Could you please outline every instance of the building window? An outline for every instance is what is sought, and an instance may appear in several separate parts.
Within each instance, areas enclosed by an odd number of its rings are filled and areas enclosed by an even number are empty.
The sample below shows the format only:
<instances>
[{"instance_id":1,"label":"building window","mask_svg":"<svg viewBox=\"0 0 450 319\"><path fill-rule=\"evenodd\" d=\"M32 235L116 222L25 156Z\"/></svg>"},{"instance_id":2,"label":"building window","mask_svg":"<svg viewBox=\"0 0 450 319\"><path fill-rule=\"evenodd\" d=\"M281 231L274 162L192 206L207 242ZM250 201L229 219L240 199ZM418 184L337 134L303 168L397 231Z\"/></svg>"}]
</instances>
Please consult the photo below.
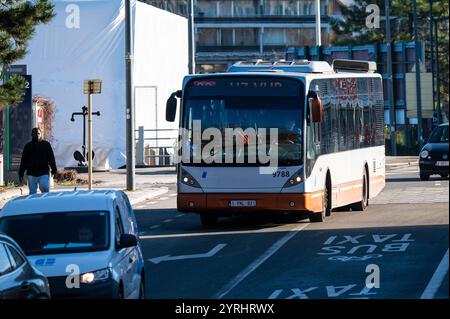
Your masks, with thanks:
<instances>
[{"instance_id":1,"label":"building window","mask_svg":"<svg viewBox=\"0 0 450 319\"><path fill-rule=\"evenodd\" d=\"M283 8L284 6L283 1L277 0L266 0L264 6L264 13L265 15L278 16L283 15Z\"/></svg>"},{"instance_id":2,"label":"building window","mask_svg":"<svg viewBox=\"0 0 450 319\"><path fill-rule=\"evenodd\" d=\"M256 5L255 1L251 0L246 0L242 1L235 1L234 4L234 16L237 17L252 17L256 15Z\"/></svg>"},{"instance_id":3,"label":"building window","mask_svg":"<svg viewBox=\"0 0 450 319\"><path fill-rule=\"evenodd\" d=\"M196 15L200 17L217 17L218 15L218 3L217 1L205 0L199 0L196 5L195 8Z\"/></svg>"},{"instance_id":4,"label":"building window","mask_svg":"<svg viewBox=\"0 0 450 319\"><path fill-rule=\"evenodd\" d=\"M289 16L294 16L298 14L297 10L297 6L298 0L291 0L289 1L284 1L284 15Z\"/></svg>"},{"instance_id":5,"label":"building window","mask_svg":"<svg viewBox=\"0 0 450 319\"><path fill-rule=\"evenodd\" d=\"M215 46L219 45L217 33L218 33L218 29L210 28L199 28L197 31L197 42L199 46Z\"/></svg>"},{"instance_id":6,"label":"building window","mask_svg":"<svg viewBox=\"0 0 450 319\"><path fill-rule=\"evenodd\" d=\"M231 17L233 16L232 7L232 1L219 1L219 16L222 17Z\"/></svg>"},{"instance_id":7,"label":"building window","mask_svg":"<svg viewBox=\"0 0 450 319\"><path fill-rule=\"evenodd\" d=\"M254 46L258 45L258 29L250 28L238 28L236 29L235 30L235 46Z\"/></svg>"},{"instance_id":8,"label":"building window","mask_svg":"<svg viewBox=\"0 0 450 319\"><path fill-rule=\"evenodd\" d=\"M224 46L233 46L233 29L222 29L221 31L220 29L221 35L221 45Z\"/></svg>"},{"instance_id":9,"label":"building window","mask_svg":"<svg viewBox=\"0 0 450 319\"><path fill-rule=\"evenodd\" d=\"M284 46L286 41L285 40L285 29L266 28L264 32L264 45L273 45L278 46L282 45Z\"/></svg>"},{"instance_id":10,"label":"building window","mask_svg":"<svg viewBox=\"0 0 450 319\"><path fill-rule=\"evenodd\" d=\"M290 29L286 29L286 46L294 46L299 47L301 44L301 32L304 30L297 28L288 28Z\"/></svg>"}]
</instances>

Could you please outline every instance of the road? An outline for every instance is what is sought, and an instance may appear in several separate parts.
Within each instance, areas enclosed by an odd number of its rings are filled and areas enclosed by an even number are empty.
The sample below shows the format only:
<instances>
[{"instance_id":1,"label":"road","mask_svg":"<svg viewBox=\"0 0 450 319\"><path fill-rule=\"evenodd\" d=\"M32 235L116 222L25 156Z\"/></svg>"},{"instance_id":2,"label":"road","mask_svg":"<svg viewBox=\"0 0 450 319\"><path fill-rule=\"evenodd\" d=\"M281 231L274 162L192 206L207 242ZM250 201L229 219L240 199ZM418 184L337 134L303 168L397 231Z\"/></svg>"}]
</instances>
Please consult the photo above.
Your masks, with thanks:
<instances>
[{"instance_id":1,"label":"road","mask_svg":"<svg viewBox=\"0 0 450 319\"><path fill-rule=\"evenodd\" d=\"M169 184L169 193L135 207L145 257L147 298L227 299L232 298L284 299L329 298L449 298L448 262L449 216L449 181L435 178L425 182L418 181L418 166L391 169L387 172L385 189L378 197L371 200L370 205L365 212L336 211L323 223L310 223L304 214L257 214L220 219L218 225L212 228L201 227L198 215L178 213L176 209L176 185Z\"/></svg>"}]
</instances>

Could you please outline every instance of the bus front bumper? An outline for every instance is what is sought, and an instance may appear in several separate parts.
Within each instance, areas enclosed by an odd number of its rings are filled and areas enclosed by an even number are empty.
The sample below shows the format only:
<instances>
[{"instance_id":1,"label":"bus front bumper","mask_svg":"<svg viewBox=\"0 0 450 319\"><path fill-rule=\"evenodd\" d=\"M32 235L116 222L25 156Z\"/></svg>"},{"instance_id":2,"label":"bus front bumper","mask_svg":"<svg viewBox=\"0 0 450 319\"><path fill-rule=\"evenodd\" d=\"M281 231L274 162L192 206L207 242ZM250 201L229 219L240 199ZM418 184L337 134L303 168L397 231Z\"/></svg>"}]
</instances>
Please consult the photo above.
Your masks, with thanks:
<instances>
[{"instance_id":1,"label":"bus front bumper","mask_svg":"<svg viewBox=\"0 0 450 319\"><path fill-rule=\"evenodd\" d=\"M323 190L317 192L300 194L296 193L241 193L237 194L231 193L205 193L201 194L195 193L182 193L177 195L177 209L182 212L197 212L214 211L226 213L234 213L258 211L278 211L282 212L295 211L303 211L318 212L322 211L323 199ZM256 202L254 206L250 206L240 207L232 206L232 202Z\"/></svg>"}]
</instances>

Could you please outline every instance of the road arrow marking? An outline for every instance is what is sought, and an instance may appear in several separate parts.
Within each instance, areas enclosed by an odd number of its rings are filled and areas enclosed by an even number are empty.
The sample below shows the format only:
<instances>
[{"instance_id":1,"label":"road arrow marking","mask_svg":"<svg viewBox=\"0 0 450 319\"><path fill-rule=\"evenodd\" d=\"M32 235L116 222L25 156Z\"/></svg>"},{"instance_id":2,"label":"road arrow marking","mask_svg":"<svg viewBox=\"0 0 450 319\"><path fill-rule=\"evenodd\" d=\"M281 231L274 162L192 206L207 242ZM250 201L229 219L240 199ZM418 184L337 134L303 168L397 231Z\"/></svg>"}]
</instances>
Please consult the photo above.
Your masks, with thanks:
<instances>
[{"instance_id":1,"label":"road arrow marking","mask_svg":"<svg viewBox=\"0 0 450 319\"><path fill-rule=\"evenodd\" d=\"M167 255L153 258L147 260L155 264L159 264L160 262L167 261L180 260L187 259L206 258L211 257L213 256L227 245L228 244L219 244L216 246L208 252L207 253L199 254L186 255L176 256Z\"/></svg>"}]
</instances>

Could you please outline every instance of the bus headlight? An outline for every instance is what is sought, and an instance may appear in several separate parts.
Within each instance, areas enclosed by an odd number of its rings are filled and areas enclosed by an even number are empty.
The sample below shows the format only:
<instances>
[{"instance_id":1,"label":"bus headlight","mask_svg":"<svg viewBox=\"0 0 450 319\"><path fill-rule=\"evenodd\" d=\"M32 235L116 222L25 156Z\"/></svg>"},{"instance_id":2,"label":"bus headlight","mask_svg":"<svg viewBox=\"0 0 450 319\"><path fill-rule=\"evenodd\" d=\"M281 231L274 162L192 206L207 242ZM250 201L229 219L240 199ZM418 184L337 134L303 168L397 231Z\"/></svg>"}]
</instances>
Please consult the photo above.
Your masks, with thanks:
<instances>
[{"instance_id":1,"label":"bus headlight","mask_svg":"<svg viewBox=\"0 0 450 319\"><path fill-rule=\"evenodd\" d=\"M303 181L302 176L302 171L300 170L291 177L288 180L283 187L291 187L299 184Z\"/></svg>"},{"instance_id":2,"label":"bus headlight","mask_svg":"<svg viewBox=\"0 0 450 319\"><path fill-rule=\"evenodd\" d=\"M200 184L188 173L184 170L182 168L181 173L181 182L184 184L192 187L201 188Z\"/></svg>"},{"instance_id":3,"label":"bus headlight","mask_svg":"<svg viewBox=\"0 0 450 319\"><path fill-rule=\"evenodd\" d=\"M110 270L108 269L103 269L93 272L89 272L81 275L81 282L87 284L91 284L96 282L101 281L108 279L109 279L110 274Z\"/></svg>"},{"instance_id":4,"label":"bus headlight","mask_svg":"<svg viewBox=\"0 0 450 319\"><path fill-rule=\"evenodd\" d=\"M423 158L427 158L429 155L428 149L427 151L426 149L424 150L420 153L420 157Z\"/></svg>"}]
</instances>

